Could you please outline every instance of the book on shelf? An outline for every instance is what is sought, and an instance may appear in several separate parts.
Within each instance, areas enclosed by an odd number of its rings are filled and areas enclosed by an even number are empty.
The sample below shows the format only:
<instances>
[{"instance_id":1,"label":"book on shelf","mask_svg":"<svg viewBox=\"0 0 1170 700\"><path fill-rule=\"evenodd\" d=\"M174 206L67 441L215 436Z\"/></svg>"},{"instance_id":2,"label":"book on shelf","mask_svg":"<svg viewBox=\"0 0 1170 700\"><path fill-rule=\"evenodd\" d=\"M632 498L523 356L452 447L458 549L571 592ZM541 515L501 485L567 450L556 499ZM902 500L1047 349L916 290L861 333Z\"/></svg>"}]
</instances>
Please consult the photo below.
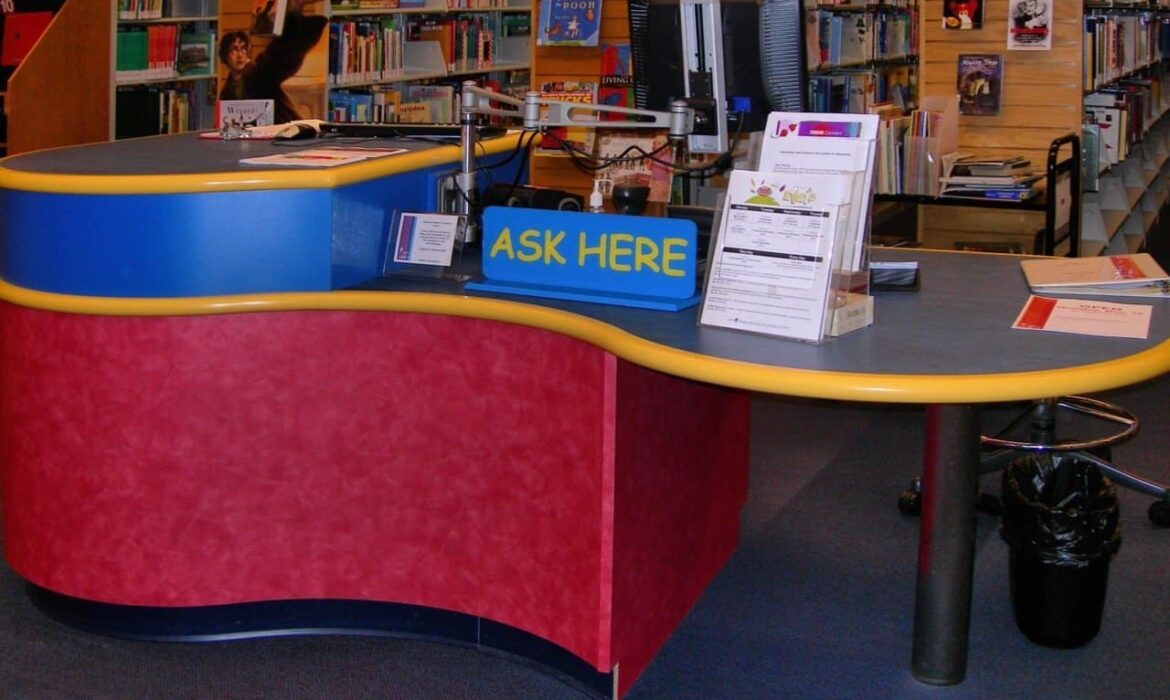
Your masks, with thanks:
<instances>
[{"instance_id":1,"label":"book on shelf","mask_svg":"<svg viewBox=\"0 0 1170 700\"><path fill-rule=\"evenodd\" d=\"M595 140L595 129L588 126L553 126L546 129L538 150L546 153L562 151L562 144L566 144L579 152L592 153ZM574 102L591 104L596 102L598 86L596 82L571 80L545 82L541 84L538 94L541 98L561 102Z\"/></svg>"},{"instance_id":2,"label":"book on shelf","mask_svg":"<svg viewBox=\"0 0 1170 700\"><path fill-rule=\"evenodd\" d=\"M976 186L1001 188L1010 187L1028 187L1033 185L1044 177L1042 174L1032 173L1024 173L1012 175L952 175L941 178L942 185L965 186Z\"/></svg>"},{"instance_id":3,"label":"book on shelf","mask_svg":"<svg viewBox=\"0 0 1170 700\"><path fill-rule=\"evenodd\" d=\"M124 20L149 19L157 19L163 17L163 0L117 0L117 18Z\"/></svg>"},{"instance_id":4,"label":"book on shelf","mask_svg":"<svg viewBox=\"0 0 1170 700\"><path fill-rule=\"evenodd\" d=\"M601 129L596 139L596 158L601 161L614 161L610 165L597 172L594 178L609 182L602 193L608 195L614 185L648 186L650 190L647 202L667 202L670 194L671 170L668 164L673 156L667 147L668 139L663 131L639 130ZM640 157L644 154L653 154L652 157Z\"/></svg>"},{"instance_id":5,"label":"book on shelf","mask_svg":"<svg viewBox=\"0 0 1170 700\"><path fill-rule=\"evenodd\" d=\"M541 0L539 14L537 44L543 46L597 46L598 42L601 16L601 0Z\"/></svg>"},{"instance_id":6,"label":"book on shelf","mask_svg":"<svg viewBox=\"0 0 1170 700\"><path fill-rule=\"evenodd\" d=\"M53 19L53 11L31 11L29 12L13 12L0 16L3 34L0 40L0 66L17 66L34 46Z\"/></svg>"},{"instance_id":7,"label":"book on shelf","mask_svg":"<svg viewBox=\"0 0 1170 700\"><path fill-rule=\"evenodd\" d=\"M1023 172L1030 171L1032 165L1030 160L1023 156L987 157L968 156L956 160L950 175L992 176L1017 174Z\"/></svg>"},{"instance_id":8,"label":"book on shelf","mask_svg":"<svg viewBox=\"0 0 1170 700\"><path fill-rule=\"evenodd\" d=\"M634 80L630 44L603 44L601 48L601 71L597 102L603 105L631 108L635 107L634 92ZM604 121L625 120L629 115L617 113L602 113L600 118Z\"/></svg>"},{"instance_id":9,"label":"book on shelf","mask_svg":"<svg viewBox=\"0 0 1170 700\"><path fill-rule=\"evenodd\" d=\"M1146 253L1067 258L1055 257L1021 260L1021 269L1031 290L1038 294L1070 294L1170 298L1170 278L1153 257Z\"/></svg>"},{"instance_id":10,"label":"book on shelf","mask_svg":"<svg viewBox=\"0 0 1170 700\"><path fill-rule=\"evenodd\" d=\"M1033 187L1006 187L960 185L956 186L944 186L939 196L948 197L956 197L977 199L1023 202L1038 196L1040 192L1039 188Z\"/></svg>"},{"instance_id":11,"label":"book on shelf","mask_svg":"<svg viewBox=\"0 0 1170 700\"><path fill-rule=\"evenodd\" d=\"M213 58L216 54L215 45L215 35L210 32L180 32L178 42L178 53L176 61L176 71L179 76L210 76L212 72Z\"/></svg>"},{"instance_id":12,"label":"book on shelf","mask_svg":"<svg viewBox=\"0 0 1170 700\"><path fill-rule=\"evenodd\" d=\"M454 86L449 84L413 84L406 87L404 97L409 102L422 102L430 105L430 111L431 121L442 123L455 123L458 110L457 100L460 98Z\"/></svg>"}]
</instances>

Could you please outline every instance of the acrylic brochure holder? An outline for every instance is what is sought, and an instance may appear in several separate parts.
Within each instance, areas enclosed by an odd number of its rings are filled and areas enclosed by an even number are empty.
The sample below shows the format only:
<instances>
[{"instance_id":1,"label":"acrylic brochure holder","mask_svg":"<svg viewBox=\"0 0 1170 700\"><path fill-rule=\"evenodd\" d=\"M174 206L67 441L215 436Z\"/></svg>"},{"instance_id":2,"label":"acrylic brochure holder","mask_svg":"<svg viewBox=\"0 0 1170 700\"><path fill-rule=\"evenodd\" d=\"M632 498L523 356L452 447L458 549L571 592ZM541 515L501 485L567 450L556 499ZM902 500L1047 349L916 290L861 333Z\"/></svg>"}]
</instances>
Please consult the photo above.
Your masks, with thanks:
<instances>
[{"instance_id":1,"label":"acrylic brochure holder","mask_svg":"<svg viewBox=\"0 0 1170 700\"><path fill-rule=\"evenodd\" d=\"M852 178L846 175L781 174L758 171L733 171L729 179L726 200L711 245L703 300L699 315L699 324L817 343L872 324L872 298L868 294L868 274L859 274L852 258L850 223Z\"/></svg>"},{"instance_id":2,"label":"acrylic brochure holder","mask_svg":"<svg viewBox=\"0 0 1170 700\"><path fill-rule=\"evenodd\" d=\"M396 210L392 213L382 274L387 277L408 277L457 282L465 282L471 276L462 272L463 237L467 219L459 215L412 212L404 212Z\"/></svg>"},{"instance_id":3,"label":"acrylic brochure holder","mask_svg":"<svg viewBox=\"0 0 1170 700\"><path fill-rule=\"evenodd\" d=\"M868 242L878 119L877 115L775 112L770 114L761 141L758 171L734 171L729 181L727 197L712 245L700 322L817 343L871 324L873 304L868 292Z\"/></svg>"}]
</instances>

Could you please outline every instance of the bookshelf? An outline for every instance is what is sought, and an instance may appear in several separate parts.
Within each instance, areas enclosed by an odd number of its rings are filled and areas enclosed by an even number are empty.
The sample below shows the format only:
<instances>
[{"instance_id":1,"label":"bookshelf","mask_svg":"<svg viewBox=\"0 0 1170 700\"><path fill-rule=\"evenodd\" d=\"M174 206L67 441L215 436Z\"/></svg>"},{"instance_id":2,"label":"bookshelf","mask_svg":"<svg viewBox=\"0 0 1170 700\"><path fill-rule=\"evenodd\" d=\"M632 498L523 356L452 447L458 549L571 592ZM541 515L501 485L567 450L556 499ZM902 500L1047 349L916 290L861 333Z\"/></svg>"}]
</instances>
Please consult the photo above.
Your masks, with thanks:
<instances>
[{"instance_id":1,"label":"bookshelf","mask_svg":"<svg viewBox=\"0 0 1170 700\"><path fill-rule=\"evenodd\" d=\"M805 60L808 77L806 102L808 111L867 113L877 104L889 103L907 113L917 107L918 57L918 0L879 0L875 2L826 2L822 0L805 0L803 7L806 55Z\"/></svg>"},{"instance_id":2,"label":"bookshelf","mask_svg":"<svg viewBox=\"0 0 1170 700\"><path fill-rule=\"evenodd\" d=\"M217 0L115 0L111 3L114 29L111 38L114 54L113 117L109 137L123 138L181 132L209 128L213 125L217 59L216 54Z\"/></svg>"},{"instance_id":3,"label":"bookshelf","mask_svg":"<svg viewBox=\"0 0 1170 700\"><path fill-rule=\"evenodd\" d=\"M399 0L396 7L370 7L359 0L334 0L331 5L328 88L329 118L333 121L387 121L412 119L406 110L392 114L401 102L437 100L420 121L457 122L458 84L469 79L490 83L502 92L521 95L529 88L532 49L533 7L529 0L419 0L417 4ZM434 86L423 90L412 87L424 84Z\"/></svg>"}]
</instances>

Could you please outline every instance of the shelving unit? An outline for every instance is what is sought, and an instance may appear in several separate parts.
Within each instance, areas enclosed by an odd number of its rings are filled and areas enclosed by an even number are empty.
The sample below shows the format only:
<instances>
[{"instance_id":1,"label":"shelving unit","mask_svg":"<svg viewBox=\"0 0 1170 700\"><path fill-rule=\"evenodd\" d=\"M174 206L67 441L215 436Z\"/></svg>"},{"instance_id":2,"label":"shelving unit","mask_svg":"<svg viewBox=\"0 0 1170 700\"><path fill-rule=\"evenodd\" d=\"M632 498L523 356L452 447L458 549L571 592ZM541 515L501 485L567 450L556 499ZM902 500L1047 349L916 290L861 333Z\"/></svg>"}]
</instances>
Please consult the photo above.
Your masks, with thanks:
<instances>
[{"instance_id":1,"label":"shelving unit","mask_svg":"<svg viewBox=\"0 0 1170 700\"><path fill-rule=\"evenodd\" d=\"M906 111L912 110L917 106L918 60L917 34L918 0L885 0L839 3L805 0L803 6L808 84L807 111L867 113L874 104L889 103Z\"/></svg>"},{"instance_id":2,"label":"shelving unit","mask_svg":"<svg viewBox=\"0 0 1170 700\"><path fill-rule=\"evenodd\" d=\"M528 88L532 54L533 5L527 0L491 0L490 6L473 2L463 7L445 0L427 0L423 6L367 9L347 4L332 4L330 35L330 65L329 84L330 104L343 104L342 96L349 91L361 94L400 89L408 85L422 83L443 83L457 86L459 81L470 78L490 78L503 87L520 92ZM443 43L436 38L410 38L409 25L427 21L469 23L452 31L472 36L477 32L489 32L491 37L490 60L478 60L480 49L469 40L465 47L468 58L452 64L444 53ZM506 36L503 31L506 16L521 16L527 20L529 34ZM330 118L335 121L372 119L354 119L349 110L331 109ZM352 41L357 46L347 51L339 43ZM452 33L453 41L458 43L464 35Z\"/></svg>"},{"instance_id":3,"label":"shelving unit","mask_svg":"<svg viewBox=\"0 0 1170 700\"><path fill-rule=\"evenodd\" d=\"M124 17L119 10L119 3L115 0L111 5L113 28L110 40L114 52L112 114L109 139L206 129L213 125L217 59L215 52L217 23L217 0L163 0L160 17ZM182 58L178 49L183 36L202 35L206 38L207 66L196 73L184 73L180 66ZM147 65L147 41L155 42L155 33L166 34L169 30L170 59ZM142 35L142 68L135 67L128 55L134 51L132 45L122 43L126 37Z\"/></svg>"},{"instance_id":4,"label":"shelving unit","mask_svg":"<svg viewBox=\"0 0 1170 700\"><path fill-rule=\"evenodd\" d=\"M1086 254L1137 252L1143 249L1151 232L1166 228L1168 197L1166 179L1170 174L1170 120L1166 116L1170 109L1170 2L1088 2L1084 6L1086 28L1096 27L1095 41L1088 41L1086 52L1096 46L1109 45L1109 55L1102 50L1085 56L1083 76L1087 114L1091 109L1101 110L1106 101L1098 98L1135 81L1151 83L1152 87L1142 98L1142 133L1119 162L1111 163L1102 158L1096 183L1086 188L1083 210Z\"/></svg>"}]
</instances>

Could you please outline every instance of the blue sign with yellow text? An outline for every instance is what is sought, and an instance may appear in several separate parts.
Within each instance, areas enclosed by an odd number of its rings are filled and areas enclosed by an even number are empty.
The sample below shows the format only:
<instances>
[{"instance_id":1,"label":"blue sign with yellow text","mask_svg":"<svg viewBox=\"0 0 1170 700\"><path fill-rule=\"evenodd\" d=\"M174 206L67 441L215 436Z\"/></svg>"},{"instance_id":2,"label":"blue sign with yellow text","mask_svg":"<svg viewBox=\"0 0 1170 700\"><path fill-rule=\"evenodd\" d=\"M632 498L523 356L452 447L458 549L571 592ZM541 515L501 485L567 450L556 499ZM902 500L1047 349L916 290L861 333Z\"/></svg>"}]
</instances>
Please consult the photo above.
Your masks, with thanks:
<instances>
[{"instance_id":1,"label":"blue sign with yellow text","mask_svg":"<svg viewBox=\"0 0 1170 700\"><path fill-rule=\"evenodd\" d=\"M591 301L616 305L675 310L697 304L697 232L694 222L688 220L506 207L488 207L483 216L482 265L484 280L468 284L466 288L514 294Z\"/></svg>"}]
</instances>

